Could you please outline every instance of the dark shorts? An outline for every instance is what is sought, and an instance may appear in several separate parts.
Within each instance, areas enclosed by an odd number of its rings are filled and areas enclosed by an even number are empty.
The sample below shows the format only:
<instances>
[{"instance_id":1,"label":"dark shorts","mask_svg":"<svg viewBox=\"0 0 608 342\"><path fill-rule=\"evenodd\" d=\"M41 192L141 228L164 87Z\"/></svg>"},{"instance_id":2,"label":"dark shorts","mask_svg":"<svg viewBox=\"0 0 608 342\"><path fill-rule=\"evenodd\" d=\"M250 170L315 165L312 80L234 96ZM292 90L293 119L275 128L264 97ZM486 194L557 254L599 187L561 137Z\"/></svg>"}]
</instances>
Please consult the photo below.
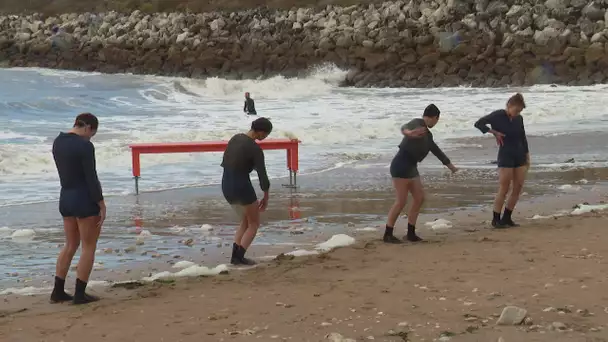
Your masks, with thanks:
<instances>
[{"instance_id":1,"label":"dark shorts","mask_svg":"<svg viewBox=\"0 0 608 342\"><path fill-rule=\"evenodd\" d=\"M513 155L506 154L502 155L499 154L497 162L498 167L501 168L518 168L526 165L526 157L525 155L521 156Z\"/></svg>"},{"instance_id":2,"label":"dark shorts","mask_svg":"<svg viewBox=\"0 0 608 342\"><path fill-rule=\"evenodd\" d=\"M98 204L90 199L88 188L75 188L73 189L62 189L60 194L59 207L60 214L64 217L71 217L84 218L96 216L99 216L100 212L100 208Z\"/></svg>"},{"instance_id":3,"label":"dark shorts","mask_svg":"<svg viewBox=\"0 0 608 342\"><path fill-rule=\"evenodd\" d=\"M390 167L390 173L392 178L396 178L411 179L418 177L419 173L417 167L417 162L414 162L402 156L398 155L392 160Z\"/></svg>"},{"instance_id":4,"label":"dark shorts","mask_svg":"<svg viewBox=\"0 0 608 342\"><path fill-rule=\"evenodd\" d=\"M224 168L222 180L222 192L227 202L232 205L239 205L244 206L252 204L257 201L257 196L250 179L249 174L238 172Z\"/></svg>"}]
</instances>

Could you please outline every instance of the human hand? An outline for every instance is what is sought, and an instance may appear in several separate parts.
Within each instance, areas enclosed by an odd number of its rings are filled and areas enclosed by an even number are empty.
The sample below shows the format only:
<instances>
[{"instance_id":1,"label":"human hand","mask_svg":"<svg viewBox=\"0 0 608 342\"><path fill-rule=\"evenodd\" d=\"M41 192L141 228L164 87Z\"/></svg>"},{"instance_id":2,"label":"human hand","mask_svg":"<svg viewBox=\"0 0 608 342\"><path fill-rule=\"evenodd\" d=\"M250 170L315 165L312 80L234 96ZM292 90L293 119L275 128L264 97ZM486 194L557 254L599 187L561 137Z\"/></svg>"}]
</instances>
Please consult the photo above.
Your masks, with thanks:
<instances>
[{"instance_id":1,"label":"human hand","mask_svg":"<svg viewBox=\"0 0 608 342\"><path fill-rule=\"evenodd\" d=\"M452 173L456 173L458 170L459 169L452 164L448 164L447 166L449 170L450 169Z\"/></svg>"},{"instance_id":2,"label":"human hand","mask_svg":"<svg viewBox=\"0 0 608 342\"><path fill-rule=\"evenodd\" d=\"M498 145L501 146L504 144L504 140L505 134L502 133L494 130L491 131L491 132L494 136Z\"/></svg>"},{"instance_id":3,"label":"human hand","mask_svg":"<svg viewBox=\"0 0 608 342\"><path fill-rule=\"evenodd\" d=\"M259 201L259 206L258 204L259 211L264 212L266 209L268 205L269 196L266 192L262 200Z\"/></svg>"},{"instance_id":4,"label":"human hand","mask_svg":"<svg viewBox=\"0 0 608 342\"><path fill-rule=\"evenodd\" d=\"M101 229L106 218L107 211L106 207L105 202L102 201L99 205L100 209L98 224L98 227Z\"/></svg>"}]
</instances>

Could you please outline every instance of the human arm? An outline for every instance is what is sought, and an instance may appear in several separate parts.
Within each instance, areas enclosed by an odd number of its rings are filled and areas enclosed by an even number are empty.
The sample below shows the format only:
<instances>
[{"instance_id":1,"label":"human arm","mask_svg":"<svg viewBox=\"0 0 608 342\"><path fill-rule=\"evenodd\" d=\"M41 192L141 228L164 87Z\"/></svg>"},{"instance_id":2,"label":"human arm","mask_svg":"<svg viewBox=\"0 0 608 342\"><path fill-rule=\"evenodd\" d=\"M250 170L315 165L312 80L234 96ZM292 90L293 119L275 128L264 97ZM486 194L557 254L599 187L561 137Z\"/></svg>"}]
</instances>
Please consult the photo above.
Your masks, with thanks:
<instances>
[{"instance_id":1,"label":"human arm","mask_svg":"<svg viewBox=\"0 0 608 342\"><path fill-rule=\"evenodd\" d=\"M490 133L494 135L499 145L502 145L503 143L504 134L488 126L488 125L492 126L495 121L497 116L500 115L500 111L495 111L479 119L474 125L476 128L480 130L483 134Z\"/></svg>"},{"instance_id":2,"label":"human arm","mask_svg":"<svg viewBox=\"0 0 608 342\"><path fill-rule=\"evenodd\" d=\"M434 141L432 138L430 141L430 150L442 163L444 165L449 168L452 172L456 172L457 168L452 164L450 160Z\"/></svg>"},{"instance_id":3,"label":"human arm","mask_svg":"<svg viewBox=\"0 0 608 342\"><path fill-rule=\"evenodd\" d=\"M520 115L521 120L522 140L522 142L526 156L526 165L530 166L530 158L529 147L526 134L524 125L523 120L523 119Z\"/></svg>"},{"instance_id":4,"label":"human arm","mask_svg":"<svg viewBox=\"0 0 608 342\"><path fill-rule=\"evenodd\" d=\"M262 150L258 145L256 151L254 155L254 167L257 172L260 185L261 188L264 193L264 198L260 202L259 207L261 211L265 210L268 204L270 183L268 177L266 169L265 162L264 154Z\"/></svg>"},{"instance_id":5,"label":"human arm","mask_svg":"<svg viewBox=\"0 0 608 342\"><path fill-rule=\"evenodd\" d=\"M93 144L87 141L82 154L82 165L86 183L91 200L99 205L100 209L100 219L98 225L102 225L106 215L106 208L101 185L97 174L96 167L95 149Z\"/></svg>"},{"instance_id":6,"label":"human arm","mask_svg":"<svg viewBox=\"0 0 608 342\"><path fill-rule=\"evenodd\" d=\"M247 102L245 99L243 111L246 112L247 112Z\"/></svg>"},{"instance_id":7,"label":"human arm","mask_svg":"<svg viewBox=\"0 0 608 342\"><path fill-rule=\"evenodd\" d=\"M419 121L418 119L414 119L409 122L401 127L401 130L402 134L410 138L417 138L423 136L429 130L424 126L420 125Z\"/></svg>"}]
</instances>

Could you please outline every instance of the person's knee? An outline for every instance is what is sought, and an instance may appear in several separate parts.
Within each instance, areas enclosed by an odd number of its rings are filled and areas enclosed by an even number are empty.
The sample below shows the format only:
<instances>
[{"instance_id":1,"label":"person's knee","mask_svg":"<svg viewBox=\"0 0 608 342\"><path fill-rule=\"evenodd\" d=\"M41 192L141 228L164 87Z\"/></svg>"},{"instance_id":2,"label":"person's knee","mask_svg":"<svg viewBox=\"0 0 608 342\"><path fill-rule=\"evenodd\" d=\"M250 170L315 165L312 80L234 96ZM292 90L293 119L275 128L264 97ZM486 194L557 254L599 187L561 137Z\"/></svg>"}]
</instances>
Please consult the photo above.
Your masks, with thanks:
<instances>
[{"instance_id":1,"label":"person's knee","mask_svg":"<svg viewBox=\"0 0 608 342\"><path fill-rule=\"evenodd\" d=\"M413 196L413 205L417 206L419 207L423 205L426 199L426 197L424 193L420 194L416 196Z\"/></svg>"},{"instance_id":2,"label":"person's knee","mask_svg":"<svg viewBox=\"0 0 608 342\"><path fill-rule=\"evenodd\" d=\"M70 255L74 255L77 251L80 245L80 244L79 240L78 242L68 242L64 247L66 252Z\"/></svg>"},{"instance_id":3,"label":"person's knee","mask_svg":"<svg viewBox=\"0 0 608 342\"><path fill-rule=\"evenodd\" d=\"M513 184L513 192L518 192L518 193L522 191L524 183L523 181L514 181Z\"/></svg>"}]
</instances>

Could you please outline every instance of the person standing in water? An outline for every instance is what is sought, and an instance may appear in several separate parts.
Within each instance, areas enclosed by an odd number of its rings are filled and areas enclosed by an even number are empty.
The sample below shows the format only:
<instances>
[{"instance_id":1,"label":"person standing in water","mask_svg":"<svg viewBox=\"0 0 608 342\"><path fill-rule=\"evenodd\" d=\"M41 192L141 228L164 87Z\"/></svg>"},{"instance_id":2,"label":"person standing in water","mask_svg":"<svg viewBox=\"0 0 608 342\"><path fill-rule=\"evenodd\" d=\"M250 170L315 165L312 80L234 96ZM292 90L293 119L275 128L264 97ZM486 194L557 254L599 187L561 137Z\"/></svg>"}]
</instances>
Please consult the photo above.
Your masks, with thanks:
<instances>
[{"instance_id":1,"label":"person standing in water","mask_svg":"<svg viewBox=\"0 0 608 342\"><path fill-rule=\"evenodd\" d=\"M493 133L499 146L497 162L499 177L499 188L494 201L492 224L493 228L505 228L519 226L512 219L512 214L523 188L525 179L530 163L530 157L528 144L524 126L523 118L520 114L526 106L522 95L518 93L508 99L505 109L497 110L479 119L474 125L478 129L483 133ZM511 193L501 218L501 213L507 194L511 188Z\"/></svg>"},{"instance_id":2,"label":"person standing in water","mask_svg":"<svg viewBox=\"0 0 608 342\"><path fill-rule=\"evenodd\" d=\"M453 172L457 171L456 167L452 165L450 160L441 150L433 140L433 136L429 129L433 127L438 123L440 116L440 111L433 103L425 108L422 118L414 119L401 127L401 131L404 136L397 153L390 166L390 171L396 195L396 199L388 214L383 241L387 243L401 243L402 241L394 236L394 226L400 214L406 205L408 193L412 193L413 201L407 216L408 220L407 235L403 238L411 242L418 242L423 240L415 233L417 219L425 197L424 190L417 167L418 163L423 161L430 151Z\"/></svg>"},{"instance_id":3,"label":"person standing in water","mask_svg":"<svg viewBox=\"0 0 608 342\"><path fill-rule=\"evenodd\" d=\"M254 261L245 257L245 253L252 243L257 233L260 223L260 212L265 210L268 204L270 184L266 170L263 151L256 141L265 139L271 132L273 127L271 122L266 117L254 120L248 133L238 133L230 139L223 156L222 167L223 167L222 190L225 199L236 211L240 219L240 226L235 234L231 259L231 264L238 265L254 265ZM257 172L260 186L265 195L259 203L254 189L249 175L255 168Z\"/></svg>"},{"instance_id":4,"label":"person standing in water","mask_svg":"<svg viewBox=\"0 0 608 342\"><path fill-rule=\"evenodd\" d=\"M256 109L255 108L255 104L254 100L250 97L250 93L246 91L245 96L244 109L243 109L246 114L251 115L257 115Z\"/></svg>"},{"instance_id":5,"label":"person standing in water","mask_svg":"<svg viewBox=\"0 0 608 342\"><path fill-rule=\"evenodd\" d=\"M96 168L95 149L90 140L96 134L98 127L98 120L93 114L84 113L77 116L73 128L67 133L60 133L53 142L52 152L60 180L61 187L59 203L59 211L63 219L66 241L58 257L56 267L55 284L51 296L51 303L57 303L71 301L75 304L84 304L97 301L98 297L90 295L85 292L94 263L96 247L100 232L106 216L106 208L101 186L97 174ZM73 258L80 244L82 251L77 267L77 278L73 297L65 292L65 280Z\"/></svg>"}]
</instances>

